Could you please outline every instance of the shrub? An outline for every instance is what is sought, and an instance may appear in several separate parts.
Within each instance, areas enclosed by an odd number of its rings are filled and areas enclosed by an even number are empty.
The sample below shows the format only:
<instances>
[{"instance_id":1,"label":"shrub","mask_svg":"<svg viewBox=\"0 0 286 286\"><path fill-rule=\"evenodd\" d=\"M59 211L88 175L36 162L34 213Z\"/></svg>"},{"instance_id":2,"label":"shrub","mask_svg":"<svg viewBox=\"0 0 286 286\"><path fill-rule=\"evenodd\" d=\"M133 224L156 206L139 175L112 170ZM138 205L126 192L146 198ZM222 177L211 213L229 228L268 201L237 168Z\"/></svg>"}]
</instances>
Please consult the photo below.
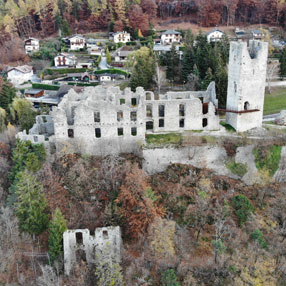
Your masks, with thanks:
<instances>
[{"instance_id":1,"label":"shrub","mask_svg":"<svg viewBox=\"0 0 286 286\"><path fill-rule=\"evenodd\" d=\"M247 164L239 163L234 162L236 161L231 161L227 163L226 166L232 173L240 177L243 177L247 172L248 171Z\"/></svg>"},{"instance_id":2,"label":"shrub","mask_svg":"<svg viewBox=\"0 0 286 286\"><path fill-rule=\"evenodd\" d=\"M255 157L255 163L258 170L260 170L264 169L269 171L270 176L273 176L279 167L279 165L281 157L281 152L282 148L283 147L274 145L269 147L261 146L257 147L253 149L253 153Z\"/></svg>"},{"instance_id":3,"label":"shrub","mask_svg":"<svg viewBox=\"0 0 286 286\"><path fill-rule=\"evenodd\" d=\"M223 121L219 123L221 124L219 125L223 125L221 126L225 127L226 131L230 132L231 133L236 132L236 130L230 125Z\"/></svg>"},{"instance_id":4,"label":"shrub","mask_svg":"<svg viewBox=\"0 0 286 286\"><path fill-rule=\"evenodd\" d=\"M56 74L60 74L77 73L85 72L88 70L85 68L63 68L61 69L47 69L45 70L45 74L51 75Z\"/></svg>"},{"instance_id":5,"label":"shrub","mask_svg":"<svg viewBox=\"0 0 286 286\"><path fill-rule=\"evenodd\" d=\"M99 83L96 82L90 83L74 82L69 82L68 85L72 85L75 86L73 85L80 86L97 86Z\"/></svg>"},{"instance_id":6,"label":"shrub","mask_svg":"<svg viewBox=\"0 0 286 286\"><path fill-rule=\"evenodd\" d=\"M125 71L118 69L112 68L110 69L102 70L98 70L93 73L98 74L102 74L106 73L115 74L119 74L127 76L130 74Z\"/></svg>"},{"instance_id":7,"label":"shrub","mask_svg":"<svg viewBox=\"0 0 286 286\"><path fill-rule=\"evenodd\" d=\"M178 282L176 274L174 270L172 269L168 269L162 273L161 280L162 286L180 286L180 283Z\"/></svg>"},{"instance_id":8,"label":"shrub","mask_svg":"<svg viewBox=\"0 0 286 286\"><path fill-rule=\"evenodd\" d=\"M257 242L258 244L261 248L266 249L267 247L267 242L266 242L262 233L259 229L256 229L255 231L251 233L250 238L252 240L258 241Z\"/></svg>"},{"instance_id":9,"label":"shrub","mask_svg":"<svg viewBox=\"0 0 286 286\"><path fill-rule=\"evenodd\" d=\"M254 211L254 207L253 206L247 197L243 195L238 195L234 197L233 196L232 203L235 210L235 213L238 218L238 222L239 226L243 225L248 219L248 218L253 211Z\"/></svg>"}]
</instances>

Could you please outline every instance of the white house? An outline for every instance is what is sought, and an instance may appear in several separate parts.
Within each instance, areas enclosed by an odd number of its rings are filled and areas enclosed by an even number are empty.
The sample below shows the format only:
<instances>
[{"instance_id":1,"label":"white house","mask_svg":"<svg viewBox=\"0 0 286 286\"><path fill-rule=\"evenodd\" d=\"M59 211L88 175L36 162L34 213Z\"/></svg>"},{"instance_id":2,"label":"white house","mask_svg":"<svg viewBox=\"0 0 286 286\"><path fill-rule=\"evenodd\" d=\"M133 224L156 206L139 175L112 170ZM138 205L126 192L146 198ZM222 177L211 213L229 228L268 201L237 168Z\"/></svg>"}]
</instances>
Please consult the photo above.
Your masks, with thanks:
<instances>
[{"instance_id":1,"label":"white house","mask_svg":"<svg viewBox=\"0 0 286 286\"><path fill-rule=\"evenodd\" d=\"M98 47L99 46L95 46L93 47L89 47L88 50L88 54L90 55L101 56L102 52L102 48Z\"/></svg>"},{"instance_id":2,"label":"white house","mask_svg":"<svg viewBox=\"0 0 286 286\"><path fill-rule=\"evenodd\" d=\"M111 74L105 73L107 74L103 74L99 75L99 81L102 82L109 82L113 80L114 78Z\"/></svg>"},{"instance_id":3,"label":"white house","mask_svg":"<svg viewBox=\"0 0 286 286\"><path fill-rule=\"evenodd\" d=\"M113 55L115 62L121 63L125 62L129 54L130 54L134 51L132 47L126 46L124 46L120 48L115 51Z\"/></svg>"},{"instance_id":4,"label":"white house","mask_svg":"<svg viewBox=\"0 0 286 286\"><path fill-rule=\"evenodd\" d=\"M69 38L70 44L70 50L79 50L84 48L86 43L86 41L84 37L80 35L74 35Z\"/></svg>"},{"instance_id":5,"label":"white house","mask_svg":"<svg viewBox=\"0 0 286 286\"><path fill-rule=\"evenodd\" d=\"M120 43L118 42L125 43L130 42L131 38L130 39L130 34L128 32L124 31L122 32L117 32L113 34L113 39L115 43Z\"/></svg>"},{"instance_id":6,"label":"white house","mask_svg":"<svg viewBox=\"0 0 286 286\"><path fill-rule=\"evenodd\" d=\"M161 43L163 44L167 44L169 45L175 43L180 43L182 38L181 33L177 31L173 30L168 30L164 32L163 32L161 36Z\"/></svg>"},{"instance_id":7,"label":"white house","mask_svg":"<svg viewBox=\"0 0 286 286\"><path fill-rule=\"evenodd\" d=\"M215 42L219 41L223 38L224 34L224 32L216 28L207 33L207 39L209 43L211 42Z\"/></svg>"},{"instance_id":8,"label":"white house","mask_svg":"<svg viewBox=\"0 0 286 286\"><path fill-rule=\"evenodd\" d=\"M38 39L34 38L30 38L24 41L25 49L26 53L30 53L36 51L38 51L40 47L40 43Z\"/></svg>"},{"instance_id":9,"label":"white house","mask_svg":"<svg viewBox=\"0 0 286 286\"><path fill-rule=\"evenodd\" d=\"M31 66L23 65L24 66L12 67L8 68L7 72L7 76L8 80L10 80L13 85L20 85L24 83L32 80L33 74L33 69Z\"/></svg>"},{"instance_id":10,"label":"white house","mask_svg":"<svg viewBox=\"0 0 286 286\"><path fill-rule=\"evenodd\" d=\"M95 39L90 38L86 40L86 47L89 48L98 47L97 44L97 40Z\"/></svg>"},{"instance_id":11,"label":"white house","mask_svg":"<svg viewBox=\"0 0 286 286\"><path fill-rule=\"evenodd\" d=\"M66 53L62 53L58 55L54 58L54 63L56 67L72 67L76 65L77 63L77 57L73 55Z\"/></svg>"},{"instance_id":12,"label":"white house","mask_svg":"<svg viewBox=\"0 0 286 286\"><path fill-rule=\"evenodd\" d=\"M92 68L94 61L92 59L86 58L81 58L79 59L78 60L78 61L76 65L76 68Z\"/></svg>"}]
</instances>

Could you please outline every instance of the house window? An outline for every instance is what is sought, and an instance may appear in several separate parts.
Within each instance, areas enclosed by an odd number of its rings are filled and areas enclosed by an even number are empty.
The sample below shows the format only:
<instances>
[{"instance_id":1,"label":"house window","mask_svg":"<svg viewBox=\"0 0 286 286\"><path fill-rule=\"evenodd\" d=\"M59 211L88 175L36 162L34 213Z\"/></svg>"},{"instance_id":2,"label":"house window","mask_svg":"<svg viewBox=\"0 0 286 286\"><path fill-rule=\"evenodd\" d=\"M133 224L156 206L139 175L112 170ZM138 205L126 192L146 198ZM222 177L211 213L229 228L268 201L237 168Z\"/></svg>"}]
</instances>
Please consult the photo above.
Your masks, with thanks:
<instances>
[{"instance_id":1,"label":"house window","mask_svg":"<svg viewBox=\"0 0 286 286\"><path fill-rule=\"evenodd\" d=\"M99 123L100 121L100 112L96 111L95 113L94 111L94 121L95 123Z\"/></svg>"},{"instance_id":2,"label":"house window","mask_svg":"<svg viewBox=\"0 0 286 286\"><path fill-rule=\"evenodd\" d=\"M152 117L152 105L147 105L146 108L146 116L148 117Z\"/></svg>"},{"instance_id":3,"label":"house window","mask_svg":"<svg viewBox=\"0 0 286 286\"><path fill-rule=\"evenodd\" d=\"M180 128L184 128L184 119L180 119L179 122L179 126Z\"/></svg>"},{"instance_id":4,"label":"house window","mask_svg":"<svg viewBox=\"0 0 286 286\"><path fill-rule=\"evenodd\" d=\"M131 98L131 104L132 106L136 106L137 104L137 99L135 98Z\"/></svg>"},{"instance_id":5,"label":"house window","mask_svg":"<svg viewBox=\"0 0 286 286\"><path fill-rule=\"evenodd\" d=\"M137 134L137 128L136 127L132 127L131 130L131 134L132 136L136 136Z\"/></svg>"},{"instance_id":6,"label":"house window","mask_svg":"<svg viewBox=\"0 0 286 286\"><path fill-rule=\"evenodd\" d=\"M159 105L158 108L159 117L164 117L165 115L165 106L163 105Z\"/></svg>"},{"instance_id":7,"label":"house window","mask_svg":"<svg viewBox=\"0 0 286 286\"><path fill-rule=\"evenodd\" d=\"M118 111L117 114L117 121L119 122L123 120L123 112L122 111Z\"/></svg>"},{"instance_id":8,"label":"house window","mask_svg":"<svg viewBox=\"0 0 286 286\"><path fill-rule=\"evenodd\" d=\"M75 237L76 235L76 243L78 244L82 244L83 242L83 236L82 232L76 232Z\"/></svg>"},{"instance_id":9,"label":"house window","mask_svg":"<svg viewBox=\"0 0 286 286\"><path fill-rule=\"evenodd\" d=\"M101 129L99 128L95 128L95 137L97 138L101 138Z\"/></svg>"},{"instance_id":10,"label":"house window","mask_svg":"<svg viewBox=\"0 0 286 286\"><path fill-rule=\"evenodd\" d=\"M130 117L131 121L137 121L137 112L130 112Z\"/></svg>"},{"instance_id":11,"label":"house window","mask_svg":"<svg viewBox=\"0 0 286 286\"><path fill-rule=\"evenodd\" d=\"M159 127L164 127L164 119L159 119Z\"/></svg>"},{"instance_id":12,"label":"house window","mask_svg":"<svg viewBox=\"0 0 286 286\"><path fill-rule=\"evenodd\" d=\"M185 116L185 105L184 104L180 104L179 107L179 116Z\"/></svg>"},{"instance_id":13,"label":"house window","mask_svg":"<svg viewBox=\"0 0 286 286\"><path fill-rule=\"evenodd\" d=\"M72 129L68 129L68 137L70 138L74 138L74 130Z\"/></svg>"},{"instance_id":14,"label":"house window","mask_svg":"<svg viewBox=\"0 0 286 286\"><path fill-rule=\"evenodd\" d=\"M207 118L204 118L202 121L202 126L205 127L208 125L208 121Z\"/></svg>"},{"instance_id":15,"label":"house window","mask_svg":"<svg viewBox=\"0 0 286 286\"><path fill-rule=\"evenodd\" d=\"M120 105L121 105L125 104L125 100L126 99L122 98L120 100Z\"/></svg>"},{"instance_id":16,"label":"house window","mask_svg":"<svg viewBox=\"0 0 286 286\"><path fill-rule=\"evenodd\" d=\"M117 131L118 135L119 136L123 136L124 135L123 132L123 128L119 128L117 129L118 133Z\"/></svg>"}]
</instances>

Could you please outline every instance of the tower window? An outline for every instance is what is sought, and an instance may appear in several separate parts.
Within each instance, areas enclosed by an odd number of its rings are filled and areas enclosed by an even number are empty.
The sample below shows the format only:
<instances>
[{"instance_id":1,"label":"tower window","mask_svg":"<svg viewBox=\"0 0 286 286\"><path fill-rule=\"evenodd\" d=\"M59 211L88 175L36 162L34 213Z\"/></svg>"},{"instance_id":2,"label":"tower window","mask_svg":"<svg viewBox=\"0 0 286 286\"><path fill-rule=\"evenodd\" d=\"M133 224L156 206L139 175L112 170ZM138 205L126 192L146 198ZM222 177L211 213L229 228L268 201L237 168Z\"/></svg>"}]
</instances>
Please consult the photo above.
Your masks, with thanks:
<instances>
[{"instance_id":1,"label":"tower window","mask_svg":"<svg viewBox=\"0 0 286 286\"><path fill-rule=\"evenodd\" d=\"M131 104L132 106L136 106L137 104L137 99L135 98L131 98Z\"/></svg>"},{"instance_id":2,"label":"tower window","mask_svg":"<svg viewBox=\"0 0 286 286\"><path fill-rule=\"evenodd\" d=\"M83 236L82 232L76 232L76 243L78 244L82 244L83 242Z\"/></svg>"},{"instance_id":3,"label":"tower window","mask_svg":"<svg viewBox=\"0 0 286 286\"><path fill-rule=\"evenodd\" d=\"M148 117L152 117L152 105L147 105L146 108L146 116Z\"/></svg>"},{"instance_id":4,"label":"tower window","mask_svg":"<svg viewBox=\"0 0 286 286\"><path fill-rule=\"evenodd\" d=\"M99 123L100 121L100 112L96 111L95 113L94 111L94 121L95 123Z\"/></svg>"},{"instance_id":5,"label":"tower window","mask_svg":"<svg viewBox=\"0 0 286 286\"><path fill-rule=\"evenodd\" d=\"M164 119L159 119L159 127L164 127Z\"/></svg>"},{"instance_id":6,"label":"tower window","mask_svg":"<svg viewBox=\"0 0 286 286\"><path fill-rule=\"evenodd\" d=\"M244 110L249 110L250 109L250 105L249 102L245 102L244 105Z\"/></svg>"},{"instance_id":7,"label":"tower window","mask_svg":"<svg viewBox=\"0 0 286 286\"><path fill-rule=\"evenodd\" d=\"M99 128L95 128L95 136L96 138L100 138L101 136L101 129Z\"/></svg>"},{"instance_id":8,"label":"tower window","mask_svg":"<svg viewBox=\"0 0 286 286\"><path fill-rule=\"evenodd\" d=\"M123 128L119 128L117 129L118 133L117 131L118 135L119 136L123 136L124 135L123 130Z\"/></svg>"},{"instance_id":9,"label":"tower window","mask_svg":"<svg viewBox=\"0 0 286 286\"><path fill-rule=\"evenodd\" d=\"M74 138L74 130L72 129L68 129L68 137L70 138Z\"/></svg>"},{"instance_id":10,"label":"tower window","mask_svg":"<svg viewBox=\"0 0 286 286\"><path fill-rule=\"evenodd\" d=\"M117 114L117 121L119 122L123 120L123 112L122 111L118 111Z\"/></svg>"},{"instance_id":11,"label":"tower window","mask_svg":"<svg viewBox=\"0 0 286 286\"><path fill-rule=\"evenodd\" d=\"M204 118L202 121L202 126L205 127L208 125L208 121L207 118Z\"/></svg>"},{"instance_id":12,"label":"tower window","mask_svg":"<svg viewBox=\"0 0 286 286\"><path fill-rule=\"evenodd\" d=\"M179 116L185 116L185 105L184 104L180 104L179 107Z\"/></svg>"},{"instance_id":13,"label":"tower window","mask_svg":"<svg viewBox=\"0 0 286 286\"><path fill-rule=\"evenodd\" d=\"M180 119L179 123L179 127L182 128L184 128L184 119Z\"/></svg>"},{"instance_id":14,"label":"tower window","mask_svg":"<svg viewBox=\"0 0 286 286\"><path fill-rule=\"evenodd\" d=\"M165 106L163 105L159 105L158 107L159 117L164 117L165 115Z\"/></svg>"},{"instance_id":15,"label":"tower window","mask_svg":"<svg viewBox=\"0 0 286 286\"><path fill-rule=\"evenodd\" d=\"M131 130L131 134L132 136L136 136L137 134L137 128L136 127L132 127Z\"/></svg>"}]
</instances>

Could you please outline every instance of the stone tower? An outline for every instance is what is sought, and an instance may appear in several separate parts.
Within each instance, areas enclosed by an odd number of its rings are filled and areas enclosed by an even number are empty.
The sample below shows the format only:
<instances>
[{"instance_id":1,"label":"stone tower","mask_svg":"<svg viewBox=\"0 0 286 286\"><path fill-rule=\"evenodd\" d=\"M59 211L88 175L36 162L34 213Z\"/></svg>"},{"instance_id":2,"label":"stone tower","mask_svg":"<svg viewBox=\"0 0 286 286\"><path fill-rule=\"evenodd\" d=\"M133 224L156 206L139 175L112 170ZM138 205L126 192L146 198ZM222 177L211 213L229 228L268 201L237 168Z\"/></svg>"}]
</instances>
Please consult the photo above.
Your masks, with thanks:
<instances>
[{"instance_id":1,"label":"stone tower","mask_svg":"<svg viewBox=\"0 0 286 286\"><path fill-rule=\"evenodd\" d=\"M228 75L228 81L226 122L236 129L237 132L243 132L253 128L261 127L262 125L265 87L268 51L268 43L254 40L250 41L248 47L246 42L230 42L230 49Z\"/></svg>"}]
</instances>

